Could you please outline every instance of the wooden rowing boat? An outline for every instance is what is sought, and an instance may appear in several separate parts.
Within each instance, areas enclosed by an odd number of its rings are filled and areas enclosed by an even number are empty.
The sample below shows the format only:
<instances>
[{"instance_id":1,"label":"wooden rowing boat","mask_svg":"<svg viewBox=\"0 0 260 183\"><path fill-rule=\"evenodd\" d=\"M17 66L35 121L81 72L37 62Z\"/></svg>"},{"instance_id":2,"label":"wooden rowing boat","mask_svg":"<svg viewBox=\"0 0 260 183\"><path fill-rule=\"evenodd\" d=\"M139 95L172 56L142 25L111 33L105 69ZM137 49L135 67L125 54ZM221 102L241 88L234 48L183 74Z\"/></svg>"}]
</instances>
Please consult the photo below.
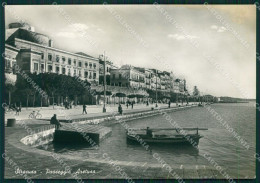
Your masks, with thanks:
<instances>
[{"instance_id":1,"label":"wooden rowing boat","mask_svg":"<svg viewBox=\"0 0 260 183\"><path fill-rule=\"evenodd\" d=\"M181 129L171 128L163 128L151 129L147 128L149 129L128 129L127 134L127 142L139 142L139 143L143 141L149 144L149 143L166 144L177 144L181 143L183 144L198 145L199 143L199 139L203 137L203 136L198 133L198 130L208 130L205 128L185 128ZM196 131L193 134L192 131Z\"/></svg>"}]
</instances>

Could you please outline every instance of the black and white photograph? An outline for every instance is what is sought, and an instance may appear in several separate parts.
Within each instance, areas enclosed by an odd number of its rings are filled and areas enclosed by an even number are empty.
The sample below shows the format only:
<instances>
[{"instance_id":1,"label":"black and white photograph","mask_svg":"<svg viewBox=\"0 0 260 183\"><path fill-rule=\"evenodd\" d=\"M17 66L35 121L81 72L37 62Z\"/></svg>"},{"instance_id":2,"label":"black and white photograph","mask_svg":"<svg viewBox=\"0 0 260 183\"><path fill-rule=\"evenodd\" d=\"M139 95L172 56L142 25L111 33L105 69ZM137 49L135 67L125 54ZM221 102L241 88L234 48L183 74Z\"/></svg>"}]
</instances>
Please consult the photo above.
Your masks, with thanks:
<instances>
[{"instance_id":1,"label":"black and white photograph","mask_svg":"<svg viewBox=\"0 0 260 183\"><path fill-rule=\"evenodd\" d=\"M205 1L200 4L166 4L155 2L148 4L111 4L105 1L99 4L63 4L53 1L48 4L16 4L2 1L3 17L1 36L5 38L2 42L2 95L1 102L4 148L1 155L4 179L21 179L30 182L40 179L69 179L81 183L91 179L121 179L129 183L133 183L138 179L174 179L180 183L184 183L186 179L221 179L231 183L235 183L237 179L257 179L256 165L260 160L260 154L256 151L257 135L257 117L260 107L256 99L257 91L257 65L260 60L259 54L256 50L257 26L256 14L260 9L260 4L211 4Z\"/></svg>"}]
</instances>

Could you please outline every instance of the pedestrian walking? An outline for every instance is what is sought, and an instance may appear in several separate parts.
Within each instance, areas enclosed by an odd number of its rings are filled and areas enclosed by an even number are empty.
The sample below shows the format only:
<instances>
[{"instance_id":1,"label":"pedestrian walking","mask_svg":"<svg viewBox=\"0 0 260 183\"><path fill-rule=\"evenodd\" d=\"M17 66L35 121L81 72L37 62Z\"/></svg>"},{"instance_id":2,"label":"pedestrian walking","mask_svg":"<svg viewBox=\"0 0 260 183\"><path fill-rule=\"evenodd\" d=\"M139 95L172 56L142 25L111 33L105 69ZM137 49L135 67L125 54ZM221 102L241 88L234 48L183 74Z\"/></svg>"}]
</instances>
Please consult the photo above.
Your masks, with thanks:
<instances>
[{"instance_id":1,"label":"pedestrian walking","mask_svg":"<svg viewBox=\"0 0 260 183\"><path fill-rule=\"evenodd\" d=\"M56 114L54 114L50 121L50 124L54 124L55 125L55 129L57 129L57 130L62 126L57 118Z\"/></svg>"},{"instance_id":2,"label":"pedestrian walking","mask_svg":"<svg viewBox=\"0 0 260 183\"><path fill-rule=\"evenodd\" d=\"M14 111L16 111L16 102L15 104L11 104L11 109Z\"/></svg>"},{"instance_id":3,"label":"pedestrian walking","mask_svg":"<svg viewBox=\"0 0 260 183\"><path fill-rule=\"evenodd\" d=\"M84 105L83 103L83 115L84 113L87 114L86 107L85 103Z\"/></svg>"},{"instance_id":4,"label":"pedestrian walking","mask_svg":"<svg viewBox=\"0 0 260 183\"><path fill-rule=\"evenodd\" d=\"M119 114L123 115L122 114L122 112L123 112L121 104L119 104L118 109Z\"/></svg>"},{"instance_id":5,"label":"pedestrian walking","mask_svg":"<svg viewBox=\"0 0 260 183\"><path fill-rule=\"evenodd\" d=\"M132 110L133 108L134 102L132 100L131 106L132 104Z\"/></svg>"},{"instance_id":6,"label":"pedestrian walking","mask_svg":"<svg viewBox=\"0 0 260 183\"><path fill-rule=\"evenodd\" d=\"M19 110L20 112L19 107L17 107L15 108L16 112L16 115L20 116L19 115Z\"/></svg>"},{"instance_id":7,"label":"pedestrian walking","mask_svg":"<svg viewBox=\"0 0 260 183\"><path fill-rule=\"evenodd\" d=\"M168 108L170 108L171 103L170 99L168 103Z\"/></svg>"},{"instance_id":8,"label":"pedestrian walking","mask_svg":"<svg viewBox=\"0 0 260 183\"><path fill-rule=\"evenodd\" d=\"M147 100L146 105L149 106L149 102Z\"/></svg>"},{"instance_id":9,"label":"pedestrian walking","mask_svg":"<svg viewBox=\"0 0 260 183\"><path fill-rule=\"evenodd\" d=\"M152 131L148 126L146 130L146 134L148 137L152 137Z\"/></svg>"}]
</instances>

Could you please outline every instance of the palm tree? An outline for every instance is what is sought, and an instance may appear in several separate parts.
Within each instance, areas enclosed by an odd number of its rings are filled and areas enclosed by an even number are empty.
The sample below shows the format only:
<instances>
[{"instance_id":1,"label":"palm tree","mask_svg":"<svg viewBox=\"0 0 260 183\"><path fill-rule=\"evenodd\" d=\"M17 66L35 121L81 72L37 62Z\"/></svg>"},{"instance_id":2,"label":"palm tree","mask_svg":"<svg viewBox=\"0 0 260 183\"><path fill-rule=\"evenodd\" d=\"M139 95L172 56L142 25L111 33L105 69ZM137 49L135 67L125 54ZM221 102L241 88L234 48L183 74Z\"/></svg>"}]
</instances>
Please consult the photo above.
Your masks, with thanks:
<instances>
[{"instance_id":1,"label":"palm tree","mask_svg":"<svg viewBox=\"0 0 260 183\"><path fill-rule=\"evenodd\" d=\"M198 90L197 86L194 86L193 92L193 96L198 99L199 98L200 99L199 95L200 96L199 88Z\"/></svg>"}]
</instances>

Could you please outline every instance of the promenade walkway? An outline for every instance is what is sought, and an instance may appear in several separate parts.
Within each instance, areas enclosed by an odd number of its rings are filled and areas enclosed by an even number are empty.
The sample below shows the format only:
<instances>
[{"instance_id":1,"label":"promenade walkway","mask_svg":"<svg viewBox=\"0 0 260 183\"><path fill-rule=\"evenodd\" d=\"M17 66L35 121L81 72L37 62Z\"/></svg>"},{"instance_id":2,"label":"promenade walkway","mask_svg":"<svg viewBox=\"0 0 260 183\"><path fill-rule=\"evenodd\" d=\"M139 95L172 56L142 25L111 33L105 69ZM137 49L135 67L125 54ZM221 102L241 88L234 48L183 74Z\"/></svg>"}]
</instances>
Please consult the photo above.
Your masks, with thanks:
<instances>
[{"instance_id":1,"label":"promenade walkway","mask_svg":"<svg viewBox=\"0 0 260 183\"><path fill-rule=\"evenodd\" d=\"M8 118L14 118L18 121L21 120L25 120L29 119L29 114L33 111L37 111L39 110L42 115L42 119L50 120L49 119L54 115L52 114L57 114L57 118L60 119L64 119L66 115L67 116L70 116L70 119L81 118L83 118L82 117L91 119L96 118L104 117L112 114L113 113L118 111L118 105L107 105L106 108L107 112L106 113L102 113L103 105L91 105L87 106L87 113L89 114L82 114L83 110L82 104L77 106L70 109L64 109L66 108L59 106L55 106L53 109L53 106L40 108L40 107L31 108L25 109L27 108L23 108L19 115L15 115L15 112L9 112L5 114L5 122L6 122ZM155 107L155 105L151 103L148 107L144 104L135 104L133 110L131 106L130 106L122 105L124 115L125 114L129 114L138 112L142 112L151 110L151 107ZM163 108L167 108L169 104L158 104L159 107ZM170 107L176 107L176 103L172 103ZM191 102L190 105L192 104Z\"/></svg>"}]
</instances>

